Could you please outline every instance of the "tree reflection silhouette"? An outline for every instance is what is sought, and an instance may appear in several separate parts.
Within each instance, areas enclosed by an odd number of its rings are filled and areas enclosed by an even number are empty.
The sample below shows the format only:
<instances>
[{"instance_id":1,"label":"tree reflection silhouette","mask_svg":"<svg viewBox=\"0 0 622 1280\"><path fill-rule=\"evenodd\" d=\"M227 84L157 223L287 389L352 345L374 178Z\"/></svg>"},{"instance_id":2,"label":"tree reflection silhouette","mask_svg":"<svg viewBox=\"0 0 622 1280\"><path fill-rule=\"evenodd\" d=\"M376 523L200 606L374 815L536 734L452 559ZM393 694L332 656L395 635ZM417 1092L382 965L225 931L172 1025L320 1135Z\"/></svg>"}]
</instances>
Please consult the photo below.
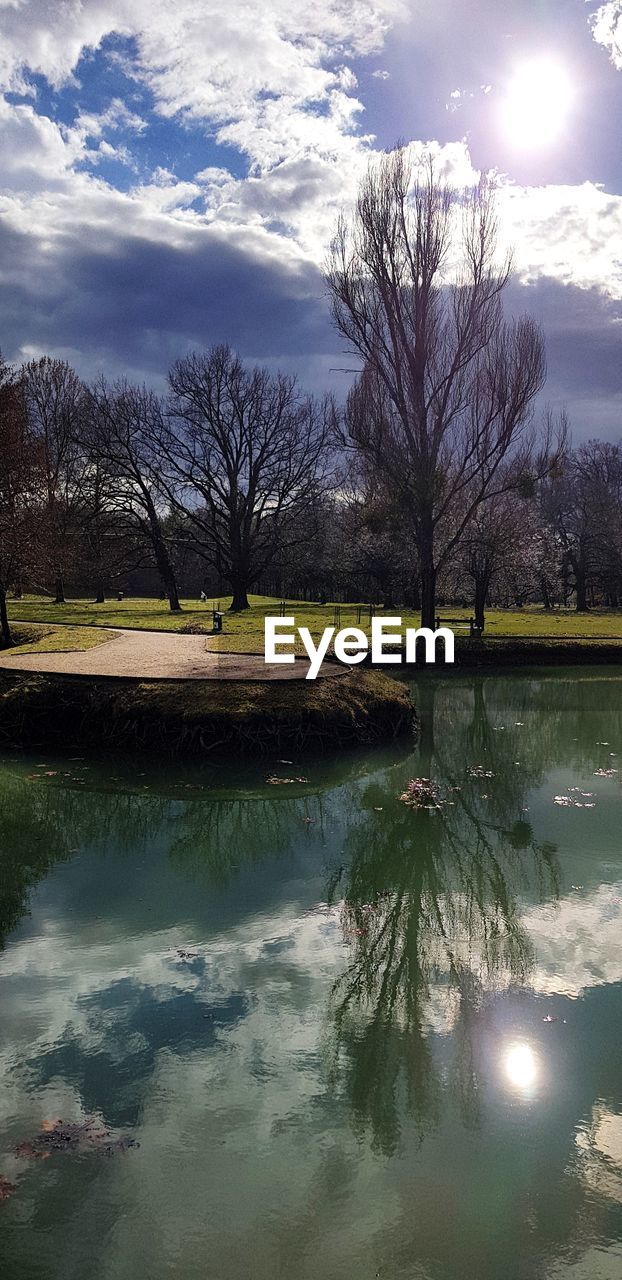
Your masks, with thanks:
<instances>
[{"instance_id":1,"label":"tree reflection silhouette","mask_svg":"<svg viewBox=\"0 0 622 1280\"><path fill-rule=\"evenodd\" d=\"M480 1087L477 1066L477 1025L485 992L497 983L524 983L533 962L533 946L522 923L517 888L533 885L539 897L558 895L558 868L554 845L537 842L524 815L525 787L536 782L545 762L533 758L525 770L512 768L506 754L515 750L512 735L494 734L480 681L470 686L470 711L440 749L435 742L437 684L430 680L419 687L420 744L417 759L419 774L439 781L445 801L438 810L414 811L398 801L394 790L374 788L374 811L352 822L345 847L348 858L330 882L329 900L341 899L341 923L352 954L331 995L329 1045L332 1080L344 1075L357 1129L370 1130L375 1147L389 1154L399 1145L402 1114L411 1116L421 1139L438 1120L442 1098L448 1094L455 1100L465 1124L477 1123ZM435 1063L432 1028L439 1018L443 1027L452 1026L453 1059L449 1070L439 1071ZM495 780L468 772L494 747Z\"/></svg>"}]
</instances>

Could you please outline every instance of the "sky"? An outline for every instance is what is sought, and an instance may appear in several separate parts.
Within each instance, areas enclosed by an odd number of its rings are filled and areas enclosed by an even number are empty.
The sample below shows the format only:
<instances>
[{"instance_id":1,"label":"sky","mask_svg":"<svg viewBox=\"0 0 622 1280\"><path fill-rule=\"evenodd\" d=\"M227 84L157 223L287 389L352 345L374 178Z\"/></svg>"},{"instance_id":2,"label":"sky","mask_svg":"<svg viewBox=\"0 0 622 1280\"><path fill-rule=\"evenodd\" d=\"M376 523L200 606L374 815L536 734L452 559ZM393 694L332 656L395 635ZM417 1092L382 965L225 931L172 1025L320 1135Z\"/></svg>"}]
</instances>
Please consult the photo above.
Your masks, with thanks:
<instances>
[{"instance_id":1,"label":"sky","mask_svg":"<svg viewBox=\"0 0 622 1280\"><path fill-rule=\"evenodd\" d=\"M296 373L311 391L346 391L352 365L331 325L321 267L338 212L350 202L371 157L399 140L411 144L414 155L433 150L442 171L460 184L489 169L496 173L502 239L514 247L515 272L507 299L508 310L531 313L545 328L549 374L544 397L554 407L567 407L573 439L620 439L622 280L622 0L312 0L53 0L0 0L0 350L13 362L47 353L68 359L88 379L102 370L159 386L171 362L189 350L229 341L245 358Z\"/></svg>"}]
</instances>

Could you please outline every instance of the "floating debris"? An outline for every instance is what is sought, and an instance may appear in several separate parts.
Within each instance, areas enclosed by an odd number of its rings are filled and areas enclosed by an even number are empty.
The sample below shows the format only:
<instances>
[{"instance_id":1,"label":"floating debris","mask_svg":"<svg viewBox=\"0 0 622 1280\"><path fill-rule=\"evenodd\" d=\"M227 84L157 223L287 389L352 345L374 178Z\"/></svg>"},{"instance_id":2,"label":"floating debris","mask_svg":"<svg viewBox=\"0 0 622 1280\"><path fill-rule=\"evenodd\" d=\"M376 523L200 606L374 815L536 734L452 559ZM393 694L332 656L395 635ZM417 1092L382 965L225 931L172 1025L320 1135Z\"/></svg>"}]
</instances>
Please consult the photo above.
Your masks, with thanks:
<instances>
[{"instance_id":1,"label":"floating debris","mask_svg":"<svg viewBox=\"0 0 622 1280\"><path fill-rule=\"evenodd\" d=\"M96 1153L107 1155L123 1153L132 1148L138 1147L139 1143L129 1135L113 1138L111 1132L95 1119L88 1119L82 1122L66 1122L59 1118L43 1122L40 1132L31 1140L22 1142L16 1147L16 1154L21 1157L46 1159L56 1152L70 1152L76 1154Z\"/></svg>"},{"instance_id":2,"label":"floating debris","mask_svg":"<svg viewBox=\"0 0 622 1280\"><path fill-rule=\"evenodd\" d=\"M2 1175L0 1175L0 1202L7 1200L17 1190L16 1185L12 1183Z\"/></svg>"},{"instance_id":3,"label":"floating debris","mask_svg":"<svg viewBox=\"0 0 622 1280\"><path fill-rule=\"evenodd\" d=\"M587 803L575 799L570 795L558 795L553 797L553 802L558 805L564 807L592 808L595 807L594 803ZM572 791L578 791L578 788L573 788ZM578 792L581 794L593 794Z\"/></svg>"},{"instance_id":4,"label":"floating debris","mask_svg":"<svg viewBox=\"0 0 622 1280\"><path fill-rule=\"evenodd\" d=\"M492 770L486 770L482 764L469 766L467 769L468 776L474 778L492 778L496 776Z\"/></svg>"},{"instance_id":5,"label":"floating debris","mask_svg":"<svg viewBox=\"0 0 622 1280\"><path fill-rule=\"evenodd\" d=\"M400 795L399 799L413 809L422 809L432 810L440 808L444 802L442 798L439 786L434 780L427 778L416 778L409 781L404 792Z\"/></svg>"},{"instance_id":6,"label":"floating debris","mask_svg":"<svg viewBox=\"0 0 622 1280\"><path fill-rule=\"evenodd\" d=\"M177 957L184 962L187 962L194 959L199 958L199 953L177 948L176 953Z\"/></svg>"},{"instance_id":7,"label":"floating debris","mask_svg":"<svg viewBox=\"0 0 622 1280\"><path fill-rule=\"evenodd\" d=\"M619 771L615 768L611 767L608 769L599 768L594 772L594 776L611 778L615 776Z\"/></svg>"},{"instance_id":8,"label":"floating debris","mask_svg":"<svg viewBox=\"0 0 622 1280\"><path fill-rule=\"evenodd\" d=\"M266 783L273 785L285 785L297 783L302 784L308 783L308 778L300 776L294 777L280 777L276 775L269 775L266 779Z\"/></svg>"},{"instance_id":9,"label":"floating debris","mask_svg":"<svg viewBox=\"0 0 622 1280\"><path fill-rule=\"evenodd\" d=\"M558 1021L558 1017L550 1014L543 1017L543 1023L553 1023Z\"/></svg>"}]
</instances>

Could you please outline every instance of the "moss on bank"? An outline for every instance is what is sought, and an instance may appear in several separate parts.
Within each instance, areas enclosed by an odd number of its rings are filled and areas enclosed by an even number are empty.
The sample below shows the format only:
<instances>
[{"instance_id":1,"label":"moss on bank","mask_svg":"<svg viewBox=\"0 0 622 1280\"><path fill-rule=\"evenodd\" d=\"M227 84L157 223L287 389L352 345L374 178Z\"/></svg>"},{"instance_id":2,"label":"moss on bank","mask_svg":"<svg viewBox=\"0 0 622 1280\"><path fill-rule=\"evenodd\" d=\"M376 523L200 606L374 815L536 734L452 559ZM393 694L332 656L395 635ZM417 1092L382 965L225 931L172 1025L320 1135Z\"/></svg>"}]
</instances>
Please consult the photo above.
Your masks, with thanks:
<instances>
[{"instance_id":1,"label":"moss on bank","mask_svg":"<svg viewBox=\"0 0 622 1280\"><path fill-rule=\"evenodd\" d=\"M0 676L0 743L35 746L90 746L119 747L173 754L184 751L199 753L218 749L228 753L253 753L289 747L329 750L344 746L388 740L413 728L414 710L407 687L376 671L358 671L341 677L310 682L147 681L3 672Z\"/></svg>"}]
</instances>

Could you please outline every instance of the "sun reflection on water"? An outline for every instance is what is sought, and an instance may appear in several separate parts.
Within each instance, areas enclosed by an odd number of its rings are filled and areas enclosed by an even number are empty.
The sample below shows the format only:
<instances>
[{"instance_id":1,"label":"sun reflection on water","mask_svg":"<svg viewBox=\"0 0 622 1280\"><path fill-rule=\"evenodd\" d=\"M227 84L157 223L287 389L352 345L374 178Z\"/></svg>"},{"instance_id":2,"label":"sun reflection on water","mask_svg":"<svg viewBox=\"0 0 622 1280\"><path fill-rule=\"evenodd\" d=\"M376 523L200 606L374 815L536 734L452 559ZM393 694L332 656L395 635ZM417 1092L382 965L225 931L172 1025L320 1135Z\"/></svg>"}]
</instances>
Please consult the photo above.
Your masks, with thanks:
<instances>
[{"instance_id":1,"label":"sun reflection on water","mask_svg":"<svg viewBox=\"0 0 622 1280\"><path fill-rule=\"evenodd\" d=\"M507 1080L512 1087L522 1092L530 1092L536 1084L540 1073L537 1055L527 1042L515 1042L506 1049L503 1061L504 1072Z\"/></svg>"}]
</instances>

